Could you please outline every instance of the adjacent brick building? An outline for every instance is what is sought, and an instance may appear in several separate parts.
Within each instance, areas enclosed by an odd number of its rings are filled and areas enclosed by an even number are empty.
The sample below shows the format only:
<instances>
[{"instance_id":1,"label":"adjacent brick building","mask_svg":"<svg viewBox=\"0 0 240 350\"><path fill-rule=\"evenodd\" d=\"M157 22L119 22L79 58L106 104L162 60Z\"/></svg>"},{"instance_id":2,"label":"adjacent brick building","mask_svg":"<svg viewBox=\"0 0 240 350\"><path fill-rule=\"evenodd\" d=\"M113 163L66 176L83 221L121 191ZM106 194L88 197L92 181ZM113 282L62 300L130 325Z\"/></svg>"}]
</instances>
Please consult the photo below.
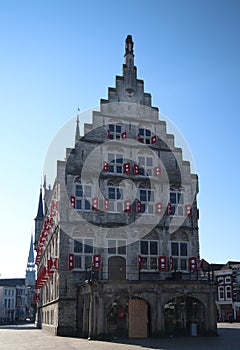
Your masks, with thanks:
<instances>
[{"instance_id":1,"label":"adjacent brick building","mask_svg":"<svg viewBox=\"0 0 240 350\"><path fill-rule=\"evenodd\" d=\"M74 149L66 149L66 160L57 161L57 174L53 189L47 189L46 182L40 197L35 230L36 263L39 267L36 286L37 318L38 325L51 330L56 334L89 337L107 337L113 335L135 337L159 336L163 334L189 334L193 332L200 334L216 334L215 292L212 282L205 279L199 270L199 244L197 199L198 187L198 176L191 173L189 162L182 159L182 149L175 146L174 135L168 134L166 122L162 120L158 108L152 106L151 95L144 91L144 81L137 78L137 70L134 64L133 42L130 34L126 40L123 74L116 77L116 87L108 89L108 100L100 100L100 110L92 113L92 123L84 125L84 135L80 137L79 118L77 123Z\"/></svg>"}]
</instances>

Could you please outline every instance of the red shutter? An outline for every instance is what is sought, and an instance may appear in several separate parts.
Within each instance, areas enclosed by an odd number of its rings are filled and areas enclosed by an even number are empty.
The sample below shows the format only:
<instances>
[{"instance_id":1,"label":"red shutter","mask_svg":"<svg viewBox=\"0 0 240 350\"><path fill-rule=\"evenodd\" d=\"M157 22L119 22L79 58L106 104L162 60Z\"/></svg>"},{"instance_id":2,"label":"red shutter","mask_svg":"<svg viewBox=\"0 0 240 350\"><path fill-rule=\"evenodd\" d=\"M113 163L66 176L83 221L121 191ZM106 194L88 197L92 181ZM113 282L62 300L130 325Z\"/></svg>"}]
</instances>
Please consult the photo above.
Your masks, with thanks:
<instances>
[{"instance_id":1,"label":"red shutter","mask_svg":"<svg viewBox=\"0 0 240 350\"><path fill-rule=\"evenodd\" d=\"M108 162L104 161L103 164L103 170L106 172L108 172Z\"/></svg>"},{"instance_id":2,"label":"red shutter","mask_svg":"<svg viewBox=\"0 0 240 350\"><path fill-rule=\"evenodd\" d=\"M156 214L162 214L162 203L156 203Z\"/></svg>"},{"instance_id":3,"label":"red shutter","mask_svg":"<svg viewBox=\"0 0 240 350\"><path fill-rule=\"evenodd\" d=\"M53 264L55 269L57 270L58 268L58 258L55 258Z\"/></svg>"},{"instance_id":4,"label":"red shutter","mask_svg":"<svg viewBox=\"0 0 240 350\"><path fill-rule=\"evenodd\" d=\"M160 166L156 166L158 167L154 167L154 176L160 176L161 174L161 170Z\"/></svg>"},{"instance_id":5,"label":"red shutter","mask_svg":"<svg viewBox=\"0 0 240 350\"><path fill-rule=\"evenodd\" d=\"M124 173L130 173L130 162L126 163L124 163L123 166Z\"/></svg>"},{"instance_id":6,"label":"red shutter","mask_svg":"<svg viewBox=\"0 0 240 350\"><path fill-rule=\"evenodd\" d=\"M141 270L142 268L142 258L139 254L138 256L138 269Z\"/></svg>"},{"instance_id":7,"label":"red shutter","mask_svg":"<svg viewBox=\"0 0 240 350\"><path fill-rule=\"evenodd\" d=\"M196 271L197 269L197 258L195 257L190 257L189 260L189 270L192 271Z\"/></svg>"},{"instance_id":8,"label":"red shutter","mask_svg":"<svg viewBox=\"0 0 240 350\"><path fill-rule=\"evenodd\" d=\"M159 256L158 259L159 270L166 270L167 266L167 261L166 256Z\"/></svg>"},{"instance_id":9,"label":"red shutter","mask_svg":"<svg viewBox=\"0 0 240 350\"><path fill-rule=\"evenodd\" d=\"M54 272L52 268L53 266L53 262L52 258L50 258L47 263L47 271L48 275L49 275Z\"/></svg>"},{"instance_id":10,"label":"red shutter","mask_svg":"<svg viewBox=\"0 0 240 350\"><path fill-rule=\"evenodd\" d=\"M139 168L138 164L134 164L134 174L137 175L139 174Z\"/></svg>"},{"instance_id":11,"label":"red shutter","mask_svg":"<svg viewBox=\"0 0 240 350\"><path fill-rule=\"evenodd\" d=\"M141 140L141 138L139 134L138 133L137 139L139 143Z\"/></svg>"},{"instance_id":12,"label":"red shutter","mask_svg":"<svg viewBox=\"0 0 240 350\"><path fill-rule=\"evenodd\" d=\"M74 268L74 254L69 254L68 259L68 269L70 270Z\"/></svg>"},{"instance_id":13,"label":"red shutter","mask_svg":"<svg viewBox=\"0 0 240 350\"><path fill-rule=\"evenodd\" d=\"M107 130L107 137L109 140L110 136L110 130Z\"/></svg>"},{"instance_id":14,"label":"red shutter","mask_svg":"<svg viewBox=\"0 0 240 350\"><path fill-rule=\"evenodd\" d=\"M99 270L101 265L101 255L99 254L95 254L93 257L93 269L95 270Z\"/></svg>"},{"instance_id":15,"label":"red shutter","mask_svg":"<svg viewBox=\"0 0 240 350\"><path fill-rule=\"evenodd\" d=\"M124 205L124 211L127 212L131 212L131 201L129 200L125 200Z\"/></svg>"},{"instance_id":16,"label":"red shutter","mask_svg":"<svg viewBox=\"0 0 240 350\"><path fill-rule=\"evenodd\" d=\"M98 208L98 198L92 198L92 210L97 210Z\"/></svg>"},{"instance_id":17,"label":"red shutter","mask_svg":"<svg viewBox=\"0 0 240 350\"><path fill-rule=\"evenodd\" d=\"M153 143L151 144L156 143L157 139L156 135L153 135L151 138L151 143Z\"/></svg>"},{"instance_id":18,"label":"red shutter","mask_svg":"<svg viewBox=\"0 0 240 350\"><path fill-rule=\"evenodd\" d=\"M104 210L107 211L109 210L109 199L105 198L104 199Z\"/></svg>"},{"instance_id":19,"label":"red shutter","mask_svg":"<svg viewBox=\"0 0 240 350\"><path fill-rule=\"evenodd\" d=\"M76 200L75 196L70 196L70 208L76 208Z\"/></svg>"},{"instance_id":20,"label":"red shutter","mask_svg":"<svg viewBox=\"0 0 240 350\"><path fill-rule=\"evenodd\" d=\"M168 211L168 215L171 215L172 213L172 206L170 202L169 201L167 209Z\"/></svg>"},{"instance_id":21,"label":"red shutter","mask_svg":"<svg viewBox=\"0 0 240 350\"><path fill-rule=\"evenodd\" d=\"M141 201L140 200L136 200L136 211L137 213L141 213Z\"/></svg>"},{"instance_id":22,"label":"red shutter","mask_svg":"<svg viewBox=\"0 0 240 350\"><path fill-rule=\"evenodd\" d=\"M171 255L169 258L169 268L172 272L173 268L173 259Z\"/></svg>"},{"instance_id":23,"label":"red shutter","mask_svg":"<svg viewBox=\"0 0 240 350\"><path fill-rule=\"evenodd\" d=\"M127 138L127 134L128 133L124 132L122 134L122 139L126 139Z\"/></svg>"},{"instance_id":24,"label":"red shutter","mask_svg":"<svg viewBox=\"0 0 240 350\"><path fill-rule=\"evenodd\" d=\"M188 216L192 216L192 206L190 205L186 205L185 208L185 215Z\"/></svg>"}]
</instances>

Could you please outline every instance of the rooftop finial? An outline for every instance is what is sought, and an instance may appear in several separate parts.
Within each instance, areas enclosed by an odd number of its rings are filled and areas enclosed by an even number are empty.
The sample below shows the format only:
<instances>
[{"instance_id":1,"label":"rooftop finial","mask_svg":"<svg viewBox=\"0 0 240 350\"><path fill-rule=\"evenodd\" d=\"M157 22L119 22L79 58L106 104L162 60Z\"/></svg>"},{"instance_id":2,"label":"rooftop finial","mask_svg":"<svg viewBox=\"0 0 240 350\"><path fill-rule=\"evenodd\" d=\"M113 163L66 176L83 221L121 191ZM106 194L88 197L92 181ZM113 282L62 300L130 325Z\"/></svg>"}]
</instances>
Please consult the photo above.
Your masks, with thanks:
<instances>
[{"instance_id":1,"label":"rooftop finial","mask_svg":"<svg viewBox=\"0 0 240 350\"><path fill-rule=\"evenodd\" d=\"M129 34L126 39L125 50L125 55L129 53L133 54L133 48L134 44L132 38L131 34L130 36Z\"/></svg>"},{"instance_id":2,"label":"rooftop finial","mask_svg":"<svg viewBox=\"0 0 240 350\"><path fill-rule=\"evenodd\" d=\"M80 139L80 134L79 119L79 114L77 114L77 118L76 122L77 126L76 124L75 140L75 145ZM78 113L80 110L78 106L78 108Z\"/></svg>"},{"instance_id":3,"label":"rooftop finial","mask_svg":"<svg viewBox=\"0 0 240 350\"><path fill-rule=\"evenodd\" d=\"M125 56L124 54L125 60L125 64L130 70L133 69L134 65L134 57L133 48L134 44L131 35L128 35L125 42Z\"/></svg>"}]
</instances>

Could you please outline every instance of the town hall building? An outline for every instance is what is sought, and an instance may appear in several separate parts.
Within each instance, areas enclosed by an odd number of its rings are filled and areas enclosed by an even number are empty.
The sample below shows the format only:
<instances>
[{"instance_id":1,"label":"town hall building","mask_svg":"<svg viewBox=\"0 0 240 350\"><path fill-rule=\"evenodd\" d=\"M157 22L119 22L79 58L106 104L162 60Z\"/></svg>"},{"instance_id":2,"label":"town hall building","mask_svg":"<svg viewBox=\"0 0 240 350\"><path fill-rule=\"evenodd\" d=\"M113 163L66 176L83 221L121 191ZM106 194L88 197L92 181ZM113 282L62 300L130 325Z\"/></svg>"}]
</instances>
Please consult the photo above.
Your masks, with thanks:
<instances>
[{"instance_id":1,"label":"town hall building","mask_svg":"<svg viewBox=\"0 0 240 350\"><path fill-rule=\"evenodd\" d=\"M199 213L197 204L198 178L196 174L191 173L190 162L182 159L182 148L176 147L174 135L167 133L167 124L161 117L158 108L152 106L151 94L144 91L144 81L137 78L137 69L134 63L134 45L131 35L127 35L122 76L117 76L115 88L108 88L108 98L100 100L100 110L92 112L92 122L84 125L84 134L80 137L79 115L77 119L74 149L66 148L66 159L57 161L57 175L52 189L48 188L45 182L40 194L38 212L35 221L35 238L36 260L38 271L36 284L37 322L38 326L49 330L58 335L74 336L105 339L112 336L138 338L167 335L191 335L216 334L215 286L202 274L199 264L200 259L198 221Z\"/></svg>"}]
</instances>

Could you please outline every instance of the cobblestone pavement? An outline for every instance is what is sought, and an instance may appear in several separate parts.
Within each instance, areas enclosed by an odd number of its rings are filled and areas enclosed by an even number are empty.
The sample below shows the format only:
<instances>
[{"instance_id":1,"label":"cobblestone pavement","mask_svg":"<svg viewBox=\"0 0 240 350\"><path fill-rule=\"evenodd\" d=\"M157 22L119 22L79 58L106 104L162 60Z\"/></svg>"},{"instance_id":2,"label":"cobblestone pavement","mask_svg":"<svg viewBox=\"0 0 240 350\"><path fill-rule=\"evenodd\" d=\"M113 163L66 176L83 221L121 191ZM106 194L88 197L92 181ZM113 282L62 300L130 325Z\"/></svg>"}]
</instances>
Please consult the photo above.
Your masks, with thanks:
<instances>
[{"instance_id":1,"label":"cobblestone pavement","mask_svg":"<svg viewBox=\"0 0 240 350\"><path fill-rule=\"evenodd\" d=\"M4 326L0 326L0 350L30 350L34 349L45 350L76 350L74 349L83 350L148 350L154 349L163 350L233 350L240 350L240 323L226 324L228 323L220 323L218 326L218 330L219 336L211 337L193 337L149 339L139 339L122 341L118 340L105 342L101 341L89 341L85 339L62 337L56 337L44 331L37 329L32 325Z\"/></svg>"}]
</instances>

